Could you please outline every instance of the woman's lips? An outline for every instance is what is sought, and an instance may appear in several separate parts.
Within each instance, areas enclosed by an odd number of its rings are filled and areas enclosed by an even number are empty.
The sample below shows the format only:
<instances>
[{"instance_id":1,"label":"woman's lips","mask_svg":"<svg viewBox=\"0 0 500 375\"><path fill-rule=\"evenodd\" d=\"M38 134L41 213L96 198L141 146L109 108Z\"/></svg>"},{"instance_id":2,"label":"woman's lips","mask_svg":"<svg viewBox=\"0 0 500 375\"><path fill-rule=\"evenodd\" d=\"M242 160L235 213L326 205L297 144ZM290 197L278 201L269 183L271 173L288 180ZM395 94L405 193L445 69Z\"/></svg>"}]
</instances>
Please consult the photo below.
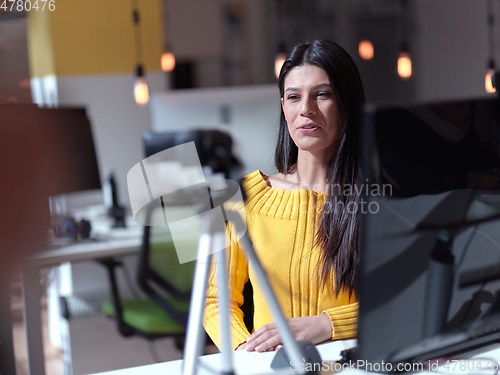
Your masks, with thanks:
<instances>
[{"instance_id":1,"label":"woman's lips","mask_svg":"<svg viewBox=\"0 0 500 375\"><path fill-rule=\"evenodd\" d=\"M298 130L303 133L311 133L316 131L320 129L320 127L313 125L308 125L306 126L300 127Z\"/></svg>"}]
</instances>

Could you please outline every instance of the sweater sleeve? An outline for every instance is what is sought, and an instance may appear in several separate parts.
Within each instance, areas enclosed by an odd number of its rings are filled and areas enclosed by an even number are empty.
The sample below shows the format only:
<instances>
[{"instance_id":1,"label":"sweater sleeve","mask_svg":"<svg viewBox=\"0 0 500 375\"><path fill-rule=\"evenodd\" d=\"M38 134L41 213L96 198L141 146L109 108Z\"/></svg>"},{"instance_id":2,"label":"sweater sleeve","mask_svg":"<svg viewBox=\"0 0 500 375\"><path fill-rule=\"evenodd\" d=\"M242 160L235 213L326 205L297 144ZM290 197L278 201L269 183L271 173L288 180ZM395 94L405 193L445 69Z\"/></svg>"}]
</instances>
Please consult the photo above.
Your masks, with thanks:
<instances>
[{"instance_id":1,"label":"sweater sleeve","mask_svg":"<svg viewBox=\"0 0 500 375\"><path fill-rule=\"evenodd\" d=\"M244 254L238 243L233 240L230 229L228 230L229 240L229 245L226 249L226 260L229 264L230 309L231 327L231 344L233 351L250 336L243 320L243 311L239 308L243 303L243 291L245 283L249 280L248 271L248 264ZM221 334L219 318L217 292L218 294L216 269L218 265L215 260L215 256L213 256L207 291L205 312L204 317L204 326L206 331L218 348L221 349Z\"/></svg>"},{"instance_id":2,"label":"sweater sleeve","mask_svg":"<svg viewBox=\"0 0 500 375\"><path fill-rule=\"evenodd\" d=\"M329 317L332 323L332 340L348 339L356 337L357 331L357 323L359 303L355 302L350 304L336 307L329 309L323 310L322 313L326 313Z\"/></svg>"}]
</instances>

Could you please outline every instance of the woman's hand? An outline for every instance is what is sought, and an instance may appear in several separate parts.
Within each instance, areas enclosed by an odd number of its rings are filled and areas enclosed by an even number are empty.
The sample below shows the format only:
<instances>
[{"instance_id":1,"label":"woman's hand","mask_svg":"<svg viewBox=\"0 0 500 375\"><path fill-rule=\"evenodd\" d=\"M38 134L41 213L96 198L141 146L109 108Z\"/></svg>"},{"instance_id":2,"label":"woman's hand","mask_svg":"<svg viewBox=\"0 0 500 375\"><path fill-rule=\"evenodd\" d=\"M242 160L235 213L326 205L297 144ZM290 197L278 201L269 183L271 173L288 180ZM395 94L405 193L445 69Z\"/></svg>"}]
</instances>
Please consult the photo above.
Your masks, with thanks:
<instances>
[{"instance_id":1,"label":"woman's hand","mask_svg":"<svg viewBox=\"0 0 500 375\"><path fill-rule=\"evenodd\" d=\"M296 340L306 340L316 344L329 340L332 336L332 327L330 317L326 314L312 316L287 319L287 322ZM248 351L254 351L262 352L270 350L275 350L277 346L283 344L275 322L262 327L256 331L248 338L246 342L239 347L238 350L244 345L244 349Z\"/></svg>"}]
</instances>

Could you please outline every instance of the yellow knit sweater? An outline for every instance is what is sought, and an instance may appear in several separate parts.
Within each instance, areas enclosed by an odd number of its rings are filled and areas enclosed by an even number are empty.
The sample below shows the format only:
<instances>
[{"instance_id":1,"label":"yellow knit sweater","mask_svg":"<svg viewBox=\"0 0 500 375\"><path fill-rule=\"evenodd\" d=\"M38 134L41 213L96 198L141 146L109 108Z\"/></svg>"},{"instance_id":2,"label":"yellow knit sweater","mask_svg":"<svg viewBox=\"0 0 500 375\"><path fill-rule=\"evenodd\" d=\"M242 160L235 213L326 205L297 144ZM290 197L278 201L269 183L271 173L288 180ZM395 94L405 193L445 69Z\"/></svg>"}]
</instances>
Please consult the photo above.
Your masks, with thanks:
<instances>
[{"instance_id":1,"label":"yellow knit sweater","mask_svg":"<svg viewBox=\"0 0 500 375\"><path fill-rule=\"evenodd\" d=\"M327 193L308 190L286 190L269 188L261 172L257 170L243 178L243 186L247 195L245 208L248 232L286 318L309 316L325 313L330 317L333 329L332 340L356 337L358 303L345 292L341 292L336 299L334 291L332 274L328 279L323 289L318 269L320 249L312 246L316 229L315 216L325 202ZM229 268L231 296L232 336L232 346L234 350L250 336L243 322L243 313L239 308L243 303L242 291L245 283L250 278L254 291L254 330L274 321L254 273L252 265L248 263L240 244L231 240L227 253ZM204 322L204 327L216 345L220 348L221 338L218 319L216 278L212 267L207 294Z\"/></svg>"}]
</instances>

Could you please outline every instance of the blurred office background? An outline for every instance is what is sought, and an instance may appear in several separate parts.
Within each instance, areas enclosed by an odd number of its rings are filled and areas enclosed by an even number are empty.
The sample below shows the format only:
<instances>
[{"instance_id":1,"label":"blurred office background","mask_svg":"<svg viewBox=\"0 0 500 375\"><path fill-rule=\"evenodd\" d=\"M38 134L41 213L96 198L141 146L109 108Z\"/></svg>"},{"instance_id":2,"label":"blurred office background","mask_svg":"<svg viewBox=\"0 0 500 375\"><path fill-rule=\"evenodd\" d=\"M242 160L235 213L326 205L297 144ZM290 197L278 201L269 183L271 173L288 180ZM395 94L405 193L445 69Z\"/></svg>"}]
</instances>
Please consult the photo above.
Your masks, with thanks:
<instances>
[{"instance_id":1,"label":"blurred office background","mask_svg":"<svg viewBox=\"0 0 500 375\"><path fill-rule=\"evenodd\" d=\"M116 171L124 203L127 197L125 174L142 156L141 145L137 140L141 133L157 125L153 120L155 95L198 92L203 93L190 103L190 112L205 111L204 96L207 102L213 94L230 87L238 87L240 91L256 89L266 85L275 85L274 60L281 45L288 53L295 43L314 38L327 38L337 42L347 49L358 63L369 101L422 101L485 96L484 77L490 57L487 16L488 0L399 1L395 0L313 0L309 1L287 0L220 1L138 0L140 39L144 72L151 96L151 103L142 106L134 104L133 85L137 61L132 14L134 2L112 1L75 1L57 3L54 12L24 12L24 18L9 19L7 14L0 13L0 102L33 102L49 106L85 106L93 127L100 171L109 166ZM413 73L409 80L401 80L396 70L398 56L403 43L407 44L412 59ZM162 53L168 48L175 54L176 66L173 72L162 73L160 62ZM360 59L357 46L362 38L370 38L374 47L374 57L370 60ZM493 1L493 14L500 20L500 3ZM230 117L225 121L220 110L217 123L231 122L231 108L227 108ZM492 39L496 47L500 36L496 29ZM254 120L255 127L276 125L261 124Z\"/></svg>"},{"instance_id":2,"label":"blurred office background","mask_svg":"<svg viewBox=\"0 0 500 375\"><path fill-rule=\"evenodd\" d=\"M316 38L330 39L342 45L354 57L362 76L368 101L377 103L422 102L487 96L485 89L485 73L500 54L500 27L489 28L488 16L500 23L500 2L485 0L257 0L105 0L56 0L54 11L0 12L0 103L33 103L47 107L85 107L91 123L102 182L106 179L105 170L113 169L118 184L121 204L129 206L126 176L129 169L143 158L141 136L143 132L195 128L225 127L235 139L247 173L259 168L268 174L275 173L272 158L279 113L279 96L274 68L277 53L290 51L295 43ZM105 290L107 283L103 269L89 261L68 266L68 294ZM103 203L102 192L95 190L67 195L68 209ZM82 372L107 370L106 365L92 367L90 357L96 358L96 349L84 343L77 343L78 349L72 356L81 358ZM141 105L134 101L134 83L138 63L142 65L150 96L149 102ZM402 48L408 51L412 64L412 76L404 80L398 75L397 62ZM171 72L162 72L161 57L167 50L175 55L176 66ZM374 52L372 59L362 59L357 48L364 38L373 44ZM133 10L138 10L139 23L134 24ZM146 361L151 361L147 347L143 342ZM78 329L84 332L94 323L89 322Z\"/></svg>"}]
</instances>

